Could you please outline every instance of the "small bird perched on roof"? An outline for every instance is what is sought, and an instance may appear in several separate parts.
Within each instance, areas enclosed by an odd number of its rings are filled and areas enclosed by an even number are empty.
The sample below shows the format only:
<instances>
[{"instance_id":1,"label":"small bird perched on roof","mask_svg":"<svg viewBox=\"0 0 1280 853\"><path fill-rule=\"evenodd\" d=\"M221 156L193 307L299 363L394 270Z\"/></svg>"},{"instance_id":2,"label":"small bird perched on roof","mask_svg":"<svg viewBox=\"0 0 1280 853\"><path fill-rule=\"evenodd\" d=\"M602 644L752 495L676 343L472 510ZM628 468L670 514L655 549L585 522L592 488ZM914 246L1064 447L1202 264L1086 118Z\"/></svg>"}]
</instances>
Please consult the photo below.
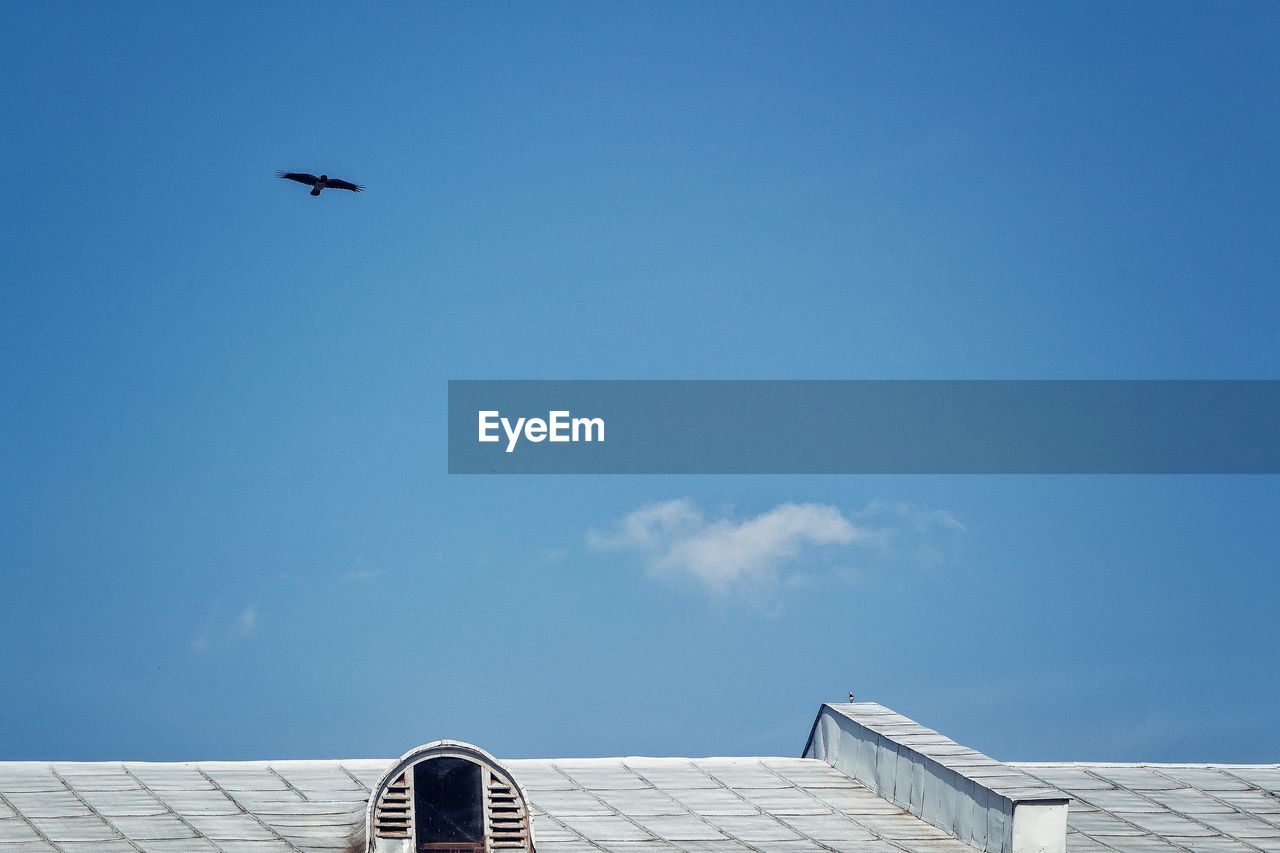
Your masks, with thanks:
<instances>
[{"instance_id":1,"label":"small bird perched on roof","mask_svg":"<svg viewBox=\"0 0 1280 853\"><path fill-rule=\"evenodd\" d=\"M318 177L307 173L297 173L277 171L278 177L295 181L312 186L310 196L318 196L324 188L342 189L359 192L365 188L361 185L354 184L346 181L322 175Z\"/></svg>"}]
</instances>

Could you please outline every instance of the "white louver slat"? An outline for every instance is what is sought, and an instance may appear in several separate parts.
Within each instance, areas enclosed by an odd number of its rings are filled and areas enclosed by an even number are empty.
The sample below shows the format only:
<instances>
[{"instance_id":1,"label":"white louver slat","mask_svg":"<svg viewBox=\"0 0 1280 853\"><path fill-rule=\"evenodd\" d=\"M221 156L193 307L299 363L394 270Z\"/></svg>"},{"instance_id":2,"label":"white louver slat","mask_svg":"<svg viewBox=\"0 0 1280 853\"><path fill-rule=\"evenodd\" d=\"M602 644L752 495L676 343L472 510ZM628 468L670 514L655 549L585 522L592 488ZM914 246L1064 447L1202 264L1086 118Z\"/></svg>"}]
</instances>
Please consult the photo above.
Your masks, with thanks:
<instances>
[{"instance_id":1,"label":"white louver slat","mask_svg":"<svg viewBox=\"0 0 1280 853\"><path fill-rule=\"evenodd\" d=\"M411 776L407 771L402 774L385 789L377 805L375 819L375 835L380 838L408 838L410 831L410 806L412 801Z\"/></svg>"},{"instance_id":2,"label":"white louver slat","mask_svg":"<svg viewBox=\"0 0 1280 853\"><path fill-rule=\"evenodd\" d=\"M486 767L483 779L488 829L487 836L490 851L530 851L528 815L520 798L512 786Z\"/></svg>"}]
</instances>

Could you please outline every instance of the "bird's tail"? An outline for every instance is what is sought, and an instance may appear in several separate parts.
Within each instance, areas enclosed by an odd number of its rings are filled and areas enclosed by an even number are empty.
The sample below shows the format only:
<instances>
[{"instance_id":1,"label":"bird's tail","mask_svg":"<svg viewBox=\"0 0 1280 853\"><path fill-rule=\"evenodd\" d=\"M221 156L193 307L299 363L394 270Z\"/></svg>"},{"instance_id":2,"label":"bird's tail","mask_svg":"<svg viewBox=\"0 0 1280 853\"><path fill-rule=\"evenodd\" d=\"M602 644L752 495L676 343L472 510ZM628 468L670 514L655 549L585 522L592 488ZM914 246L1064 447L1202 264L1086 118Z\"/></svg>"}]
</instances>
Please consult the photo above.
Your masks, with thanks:
<instances>
[{"instance_id":1,"label":"bird's tail","mask_svg":"<svg viewBox=\"0 0 1280 853\"><path fill-rule=\"evenodd\" d=\"M314 185L310 192L310 196L317 196L320 194L322 187L318 185Z\"/></svg>"}]
</instances>

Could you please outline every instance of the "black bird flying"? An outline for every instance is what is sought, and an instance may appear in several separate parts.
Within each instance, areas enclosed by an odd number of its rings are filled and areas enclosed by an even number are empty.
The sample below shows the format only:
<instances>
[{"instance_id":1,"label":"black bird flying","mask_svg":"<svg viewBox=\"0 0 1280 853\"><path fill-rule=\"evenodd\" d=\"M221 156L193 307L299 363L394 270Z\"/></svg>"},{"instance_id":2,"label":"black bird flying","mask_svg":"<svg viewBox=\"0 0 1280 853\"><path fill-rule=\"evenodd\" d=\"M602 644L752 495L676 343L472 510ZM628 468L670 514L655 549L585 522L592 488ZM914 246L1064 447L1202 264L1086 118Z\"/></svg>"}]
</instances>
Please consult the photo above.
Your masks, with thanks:
<instances>
[{"instance_id":1,"label":"black bird flying","mask_svg":"<svg viewBox=\"0 0 1280 853\"><path fill-rule=\"evenodd\" d=\"M308 173L297 173L277 171L278 177L306 184L312 187L310 196L318 196L324 188L342 189L357 192L362 191L365 187L325 175L316 176Z\"/></svg>"}]
</instances>

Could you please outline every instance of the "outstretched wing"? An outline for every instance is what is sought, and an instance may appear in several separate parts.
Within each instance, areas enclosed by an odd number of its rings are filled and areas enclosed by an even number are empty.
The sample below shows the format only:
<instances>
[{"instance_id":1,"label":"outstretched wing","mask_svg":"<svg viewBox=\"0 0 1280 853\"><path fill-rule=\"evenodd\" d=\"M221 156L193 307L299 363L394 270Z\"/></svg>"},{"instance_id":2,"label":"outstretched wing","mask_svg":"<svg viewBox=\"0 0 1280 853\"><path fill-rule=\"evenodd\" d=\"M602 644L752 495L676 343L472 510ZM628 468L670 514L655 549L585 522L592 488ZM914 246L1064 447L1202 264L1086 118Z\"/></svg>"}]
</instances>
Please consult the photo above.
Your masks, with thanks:
<instances>
[{"instance_id":1,"label":"outstretched wing","mask_svg":"<svg viewBox=\"0 0 1280 853\"><path fill-rule=\"evenodd\" d=\"M326 188L333 188L342 189L359 192L365 188L361 185L354 184L340 179L329 179L326 184Z\"/></svg>"},{"instance_id":2,"label":"outstretched wing","mask_svg":"<svg viewBox=\"0 0 1280 853\"><path fill-rule=\"evenodd\" d=\"M281 171L277 171L277 176L283 179L287 179L299 182L308 185L313 186L319 181L316 176L306 173L294 173Z\"/></svg>"}]
</instances>

